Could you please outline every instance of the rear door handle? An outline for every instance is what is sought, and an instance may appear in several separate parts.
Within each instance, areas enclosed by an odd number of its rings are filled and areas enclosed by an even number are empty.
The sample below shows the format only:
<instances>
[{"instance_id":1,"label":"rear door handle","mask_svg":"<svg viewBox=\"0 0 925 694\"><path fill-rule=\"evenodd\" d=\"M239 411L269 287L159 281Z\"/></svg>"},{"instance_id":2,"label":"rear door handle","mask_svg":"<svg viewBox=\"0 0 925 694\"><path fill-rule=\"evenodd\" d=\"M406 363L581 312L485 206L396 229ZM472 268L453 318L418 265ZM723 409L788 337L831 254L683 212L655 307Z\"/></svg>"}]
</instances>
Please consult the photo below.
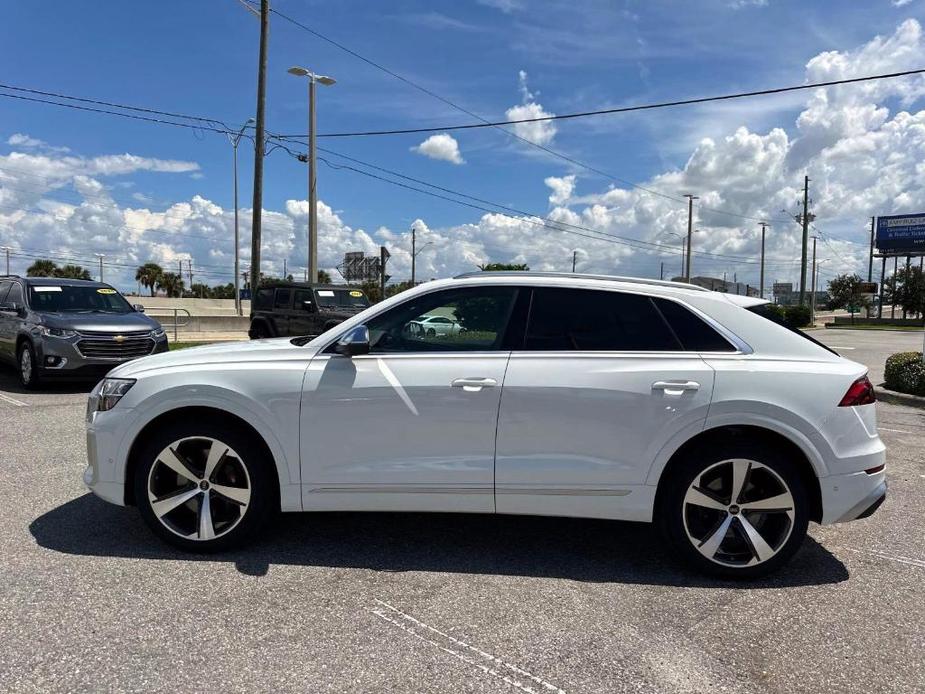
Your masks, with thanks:
<instances>
[{"instance_id":1,"label":"rear door handle","mask_svg":"<svg viewBox=\"0 0 925 694\"><path fill-rule=\"evenodd\" d=\"M451 382L452 387L459 387L469 392L478 392L484 387L492 387L497 385L497 380L490 378L458 378Z\"/></svg>"},{"instance_id":2,"label":"rear door handle","mask_svg":"<svg viewBox=\"0 0 925 694\"><path fill-rule=\"evenodd\" d=\"M699 389L700 384L693 381L658 381L652 384L652 390L662 390L667 395L682 395L684 391L695 391Z\"/></svg>"}]
</instances>

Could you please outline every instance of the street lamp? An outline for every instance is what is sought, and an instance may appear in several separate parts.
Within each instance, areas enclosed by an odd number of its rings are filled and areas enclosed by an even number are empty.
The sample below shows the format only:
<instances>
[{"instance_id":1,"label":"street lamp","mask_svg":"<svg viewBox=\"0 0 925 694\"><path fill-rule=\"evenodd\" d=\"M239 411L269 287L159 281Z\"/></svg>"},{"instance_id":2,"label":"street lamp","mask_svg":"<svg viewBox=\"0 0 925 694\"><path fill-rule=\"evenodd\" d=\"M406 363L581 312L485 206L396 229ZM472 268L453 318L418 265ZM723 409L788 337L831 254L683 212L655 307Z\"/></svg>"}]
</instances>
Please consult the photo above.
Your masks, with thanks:
<instances>
[{"instance_id":1,"label":"street lamp","mask_svg":"<svg viewBox=\"0 0 925 694\"><path fill-rule=\"evenodd\" d=\"M329 76L318 75L304 67L294 66L288 69L288 73L295 76L308 78L308 100L309 104L308 135L309 156L308 167L309 211L308 234L308 251L309 281L317 284L317 211L316 170L315 94L315 85L317 81L326 87L335 84L335 79Z\"/></svg>"},{"instance_id":2,"label":"street lamp","mask_svg":"<svg viewBox=\"0 0 925 694\"><path fill-rule=\"evenodd\" d=\"M99 260L99 282L102 283L103 281L103 260L106 254L98 253L93 253Z\"/></svg>"},{"instance_id":3,"label":"street lamp","mask_svg":"<svg viewBox=\"0 0 925 694\"><path fill-rule=\"evenodd\" d=\"M246 129L250 124L255 122L253 118L248 118L237 133L228 134L229 139L233 147L233 168L234 190L234 292L236 315L242 316L242 309L240 295L239 240L238 186L237 163L237 150L240 142Z\"/></svg>"}]
</instances>

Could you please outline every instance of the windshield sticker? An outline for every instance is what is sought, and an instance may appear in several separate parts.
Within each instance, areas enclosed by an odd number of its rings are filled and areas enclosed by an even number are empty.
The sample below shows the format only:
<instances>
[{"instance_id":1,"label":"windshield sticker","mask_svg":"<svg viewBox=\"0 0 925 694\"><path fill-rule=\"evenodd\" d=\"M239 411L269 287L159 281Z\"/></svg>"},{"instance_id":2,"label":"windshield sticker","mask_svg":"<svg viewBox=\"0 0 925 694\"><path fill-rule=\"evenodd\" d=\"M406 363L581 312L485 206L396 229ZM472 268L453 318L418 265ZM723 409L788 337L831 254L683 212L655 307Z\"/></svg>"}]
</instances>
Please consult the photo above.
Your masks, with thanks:
<instances>
[{"instance_id":1,"label":"windshield sticker","mask_svg":"<svg viewBox=\"0 0 925 694\"><path fill-rule=\"evenodd\" d=\"M62 288L59 286L32 286L33 291L38 292L61 292Z\"/></svg>"},{"instance_id":2,"label":"windshield sticker","mask_svg":"<svg viewBox=\"0 0 925 694\"><path fill-rule=\"evenodd\" d=\"M334 291L328 290L319 290L318 293L319 296L329 297L333 297L335 295Z\"/></svg>"},{"instance_id":3,"label":"windshield sticker","mask_svg":"<svg viewBox=\"0 0 925 694\"><path fill-rule=\"evenodd\" d=\"M349 293L351 297L356 297L358 298L363 296L363 292L354 290Z\"/></svg>"},{"instance_id":4,"label":"windshield sticker","mask_svg":"<svg viewBox=\"0 0 925 694\"><path fill-rule=\"evenodd\" d=\"M116 290L109 288L99 288L96 293L109 295L112 294L117 294Z\"/></svg>"}]
</instances>

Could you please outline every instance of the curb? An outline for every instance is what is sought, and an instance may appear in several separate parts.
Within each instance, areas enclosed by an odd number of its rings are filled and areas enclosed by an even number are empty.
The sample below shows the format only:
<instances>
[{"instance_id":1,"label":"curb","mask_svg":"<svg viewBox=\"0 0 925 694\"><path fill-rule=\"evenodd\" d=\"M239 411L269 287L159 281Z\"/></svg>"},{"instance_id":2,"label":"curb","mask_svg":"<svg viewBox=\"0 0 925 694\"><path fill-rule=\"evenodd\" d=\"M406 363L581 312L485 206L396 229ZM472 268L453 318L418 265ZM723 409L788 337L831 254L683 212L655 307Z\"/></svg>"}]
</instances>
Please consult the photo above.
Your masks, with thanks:
<instances>
[{"instance_id":1,"label":"curb","mask_svg":"<svg viewBox=\"0 0 925 694\"><path fill-rule=\"evenodd\" d=\"M876 389L877 400L888 403L920 408L925 408L925 397L903 393L887 389L884 384L879 384Z\"/></svg>"}]
</instances>

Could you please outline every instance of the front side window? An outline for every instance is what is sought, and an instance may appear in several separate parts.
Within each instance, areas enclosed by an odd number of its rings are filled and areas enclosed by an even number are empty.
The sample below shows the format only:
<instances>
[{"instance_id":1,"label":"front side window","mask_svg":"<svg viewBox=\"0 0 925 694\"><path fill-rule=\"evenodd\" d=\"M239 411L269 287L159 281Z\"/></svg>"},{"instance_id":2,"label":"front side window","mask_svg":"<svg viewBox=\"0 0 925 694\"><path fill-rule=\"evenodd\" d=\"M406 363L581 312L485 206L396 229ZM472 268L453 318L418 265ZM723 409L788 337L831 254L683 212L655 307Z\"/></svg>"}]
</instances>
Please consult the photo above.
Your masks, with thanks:
<instances>
[{"instance_id":1,"label":"front side window","mask_svg":"<svg viewBox=\"0 0 925 694\"><path fill-rule=\"evenodd\" d=\"M17 282L13 282L9 292L5 300L8 303L14 303L21 307L24 303L24 299L21 286Z\"/></svg>"},{"instance_id":2,"label":"front side window","mask_svg":"<svg viewBox=\"0 0 925 694\"><path fill-rule=\"evenodd\" d=\"M291 299L291 289L277 289L275 297L275 308L280 309L289 308Z\"/></svg>"},{"instance_id":3,"label":"front side window","mask_svg":"<svg viewBox=\"0 0 925 694\"><path fill-rule=\"evenodd\" d=\"M537 288L534 292L525 339L524 348L528 350L565 351L573 350L592 351L681 351L682 348L648 296L616 292L580 289Z\"/></svg>"},{"instance_id":4,"label":"front side window","mask_svg":"<svg viewBox=\"0 0 925 694\"><path fill-rule=\"evenodd\" d=\"M274 291L270 288L261 288L257 290L254 303L254 308L260 310L266 310L272 307Z\"/></svg>"},{"instance_id":5,"label":"front side window","mask_svg":"<svg viewBox=\"0 0 925 694\"><path fill-rule=\"evenodd\" d=\"M297 310L312 311L313 307L313 298L312 291L307 289L299 289L294 291L294 300L293 307Z\"/></svg>"},{"instance_id":6,"label":"front side window","mask_svg":"<svg viewBox=\"0 0 925 694\"><path fill-rule=\"evenodd\" d=\"M5 303L7 295L13 282L6 280L8 281L0 281L0 303Z\"/></svg>"},{"instance_id":7,"label":"front side window","mask_svg":"<svg viewBox=\"0 0 925 694\"><path fill-rule=\"evenodd\" d=\"M371 319L367 324L370 334L371 353L462 351L491 350L500 349L516 292L514 287L471 287L436 292L415 297ZM436 314L447 318L447 325L454 325L453 330L427 328L421 317Z\"/></svg>"}]
</instances>

